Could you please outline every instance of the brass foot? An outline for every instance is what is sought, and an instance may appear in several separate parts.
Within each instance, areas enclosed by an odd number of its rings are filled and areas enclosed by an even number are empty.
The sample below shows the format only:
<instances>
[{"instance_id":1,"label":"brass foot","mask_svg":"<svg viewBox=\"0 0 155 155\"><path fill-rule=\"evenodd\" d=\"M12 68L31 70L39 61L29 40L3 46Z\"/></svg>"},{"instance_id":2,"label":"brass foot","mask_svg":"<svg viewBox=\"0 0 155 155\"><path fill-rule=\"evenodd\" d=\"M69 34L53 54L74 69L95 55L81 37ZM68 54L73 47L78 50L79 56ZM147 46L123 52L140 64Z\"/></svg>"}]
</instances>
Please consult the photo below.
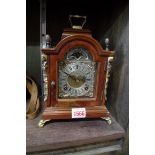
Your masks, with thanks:
<instances>
[{"instance_id":1,"label":"brass foot","mask_svg":"<svg viewBox=\"0 0 155 155\"><path fill-rule=\"evenodd\" d=\"M109 125L113 122L112 121L110 117L100 117L105 120L106 120Z\"/></svg>"},{"instance_id":2,"label":"brass foot","mask_svg":"<svg viewBox=\"0 0 155 155\"><path fill-rule=\"evenodd\" d=\"M49 120L40 120L38 124L38 127L41 128L44 126L46 122L51 121Z\"/></svg>"}]
</instances>

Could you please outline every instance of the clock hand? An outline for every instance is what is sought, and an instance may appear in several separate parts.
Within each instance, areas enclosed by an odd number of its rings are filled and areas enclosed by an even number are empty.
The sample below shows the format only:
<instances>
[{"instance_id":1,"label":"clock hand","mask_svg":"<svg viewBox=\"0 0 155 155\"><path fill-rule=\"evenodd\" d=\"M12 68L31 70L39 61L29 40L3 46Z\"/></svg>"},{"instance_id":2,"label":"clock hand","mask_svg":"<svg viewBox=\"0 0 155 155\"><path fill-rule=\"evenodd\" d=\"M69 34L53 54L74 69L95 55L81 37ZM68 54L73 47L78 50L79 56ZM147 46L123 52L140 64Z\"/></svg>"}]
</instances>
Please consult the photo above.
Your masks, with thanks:
<instances>
[{"instance_id":1,"label":"clock hand","mask_svg":"<svg viewBox=\"0 0 155 155\"><path fill-rule=\"evenodd\" d=\"M73 75L68 74L70 73L64 72L65 74L69 76L74 80L76 80L76 77Z\"/></svg>"},{"instance_id":2,"label":"clock hand","mask_svg":"<svg viewBox=\"0 0 155 155\"><path fill-rule=\"evenodd\" d=\"M69 73L65 72L64 71L65 74L70 75Z\"/></svg>"},{"instance_id":3,"label":"clock hand","mask_svg":"<svg viewBox=\"0 0 155 155\"><path fill-rule=\"evenodd\" d=\"M83 76L78 76L77 78L78 80L82 80L83 82L84 78Z\"/></svg>"},{"instance_id":4,"label":"clock hand","mask_svg":"<svg viewBox=\"0 0 155 155\"><path fill-rule=\"evenodd\" d=\"M76 77L74 75L70 75L70 77L74 80L76 80Z\"/></svg>"},{"instance_id":5,"label":"clock hand","mask_svg":"<svg viewBox=\"0 0 155 155\"><path fill-rule=\"evenodd\" d=\"M83 81L84 80L82 76L70 75L69 73L65 72L64 73L69 76L74 80L77 82L81 81L82 80Z\"/></svg>"},{"instance_id":6,"label":"clock hand","mask_svg":"<svg viewBox=\"0 0 155 155\"><path fill-rule=\"evenodd\" d=\"M70 73L64 72L66 74L72 78L74 80L76 80L76 77L73 75L68 74Z\"/></svg>"}]
</instances>

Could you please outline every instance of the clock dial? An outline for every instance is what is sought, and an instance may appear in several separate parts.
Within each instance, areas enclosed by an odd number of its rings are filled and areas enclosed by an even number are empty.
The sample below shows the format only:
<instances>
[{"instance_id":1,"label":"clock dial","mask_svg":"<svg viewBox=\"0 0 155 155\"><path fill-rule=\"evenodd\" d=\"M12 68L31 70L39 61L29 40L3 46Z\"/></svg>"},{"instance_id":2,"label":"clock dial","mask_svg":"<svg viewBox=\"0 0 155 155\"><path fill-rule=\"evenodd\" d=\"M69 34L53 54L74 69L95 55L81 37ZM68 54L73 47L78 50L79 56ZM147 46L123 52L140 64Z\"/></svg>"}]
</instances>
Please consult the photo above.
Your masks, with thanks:
<instances>
[{"instance_id":1,"label":"clock dial","mask_svg":"<svg viewBox=\"0 0 155 155\"><path fill-rule=\"evenodd\" d=\"M74 50L71 50L67 56L67 60L66 60L59 62L59 98L66 98L85 97L94 97L94 89L95 77L96 67L96 63L90 60L90 56L89 56L85 49L84 52L83 52L79 50L78 52L77 48L74 52ZM80 54L78 53L79 51L80 53ZM72 60L69 59L72 58ZM73 56L74 54L74 58ZM84 60L85 58L85 62Z\"/></svg>"}]
</instances>

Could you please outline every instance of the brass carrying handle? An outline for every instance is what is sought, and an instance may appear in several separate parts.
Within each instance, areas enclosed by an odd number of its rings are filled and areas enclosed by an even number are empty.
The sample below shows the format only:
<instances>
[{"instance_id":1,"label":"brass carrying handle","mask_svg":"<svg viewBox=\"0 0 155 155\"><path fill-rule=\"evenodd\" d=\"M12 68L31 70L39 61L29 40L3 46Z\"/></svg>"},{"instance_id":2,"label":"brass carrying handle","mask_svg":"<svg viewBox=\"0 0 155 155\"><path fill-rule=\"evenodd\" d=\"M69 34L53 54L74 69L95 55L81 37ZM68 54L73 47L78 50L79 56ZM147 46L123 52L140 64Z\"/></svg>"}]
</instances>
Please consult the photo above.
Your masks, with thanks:
<instances>
[{"instance_id":1,"label":"brass carrying handle","mask_svg":"<svg viewBox=\"0 0 155 155\"><path fill-rule=\"evenodd\" d=\"M69 19L71 27L74 29L82 29L84 25L86 22L86 16L73 15L69 15ZM84 19L83 23L80 25L74 25L72 21L72 18L79 18Z\"/></svg>"}]
</instances>

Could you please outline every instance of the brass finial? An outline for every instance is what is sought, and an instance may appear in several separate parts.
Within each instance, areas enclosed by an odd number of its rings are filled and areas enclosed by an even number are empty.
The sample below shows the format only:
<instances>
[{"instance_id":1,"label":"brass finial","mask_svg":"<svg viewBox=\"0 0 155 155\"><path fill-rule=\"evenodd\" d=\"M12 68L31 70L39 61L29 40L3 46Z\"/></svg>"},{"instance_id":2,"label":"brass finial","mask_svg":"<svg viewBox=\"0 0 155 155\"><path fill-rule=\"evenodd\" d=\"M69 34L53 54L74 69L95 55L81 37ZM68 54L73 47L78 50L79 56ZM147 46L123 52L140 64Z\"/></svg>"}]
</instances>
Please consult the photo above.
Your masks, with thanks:
<instances>
[{"instance_id":1,"label":"brass finial","mask_svg":"<svg viewBox=\"0 0 155 155\"><path fill-rule=\"evenodd\" d=\"M105 39L106 51L109 51L109 41L110 43L109 38L107 38Z\"/></svg>"}]
</instances>

